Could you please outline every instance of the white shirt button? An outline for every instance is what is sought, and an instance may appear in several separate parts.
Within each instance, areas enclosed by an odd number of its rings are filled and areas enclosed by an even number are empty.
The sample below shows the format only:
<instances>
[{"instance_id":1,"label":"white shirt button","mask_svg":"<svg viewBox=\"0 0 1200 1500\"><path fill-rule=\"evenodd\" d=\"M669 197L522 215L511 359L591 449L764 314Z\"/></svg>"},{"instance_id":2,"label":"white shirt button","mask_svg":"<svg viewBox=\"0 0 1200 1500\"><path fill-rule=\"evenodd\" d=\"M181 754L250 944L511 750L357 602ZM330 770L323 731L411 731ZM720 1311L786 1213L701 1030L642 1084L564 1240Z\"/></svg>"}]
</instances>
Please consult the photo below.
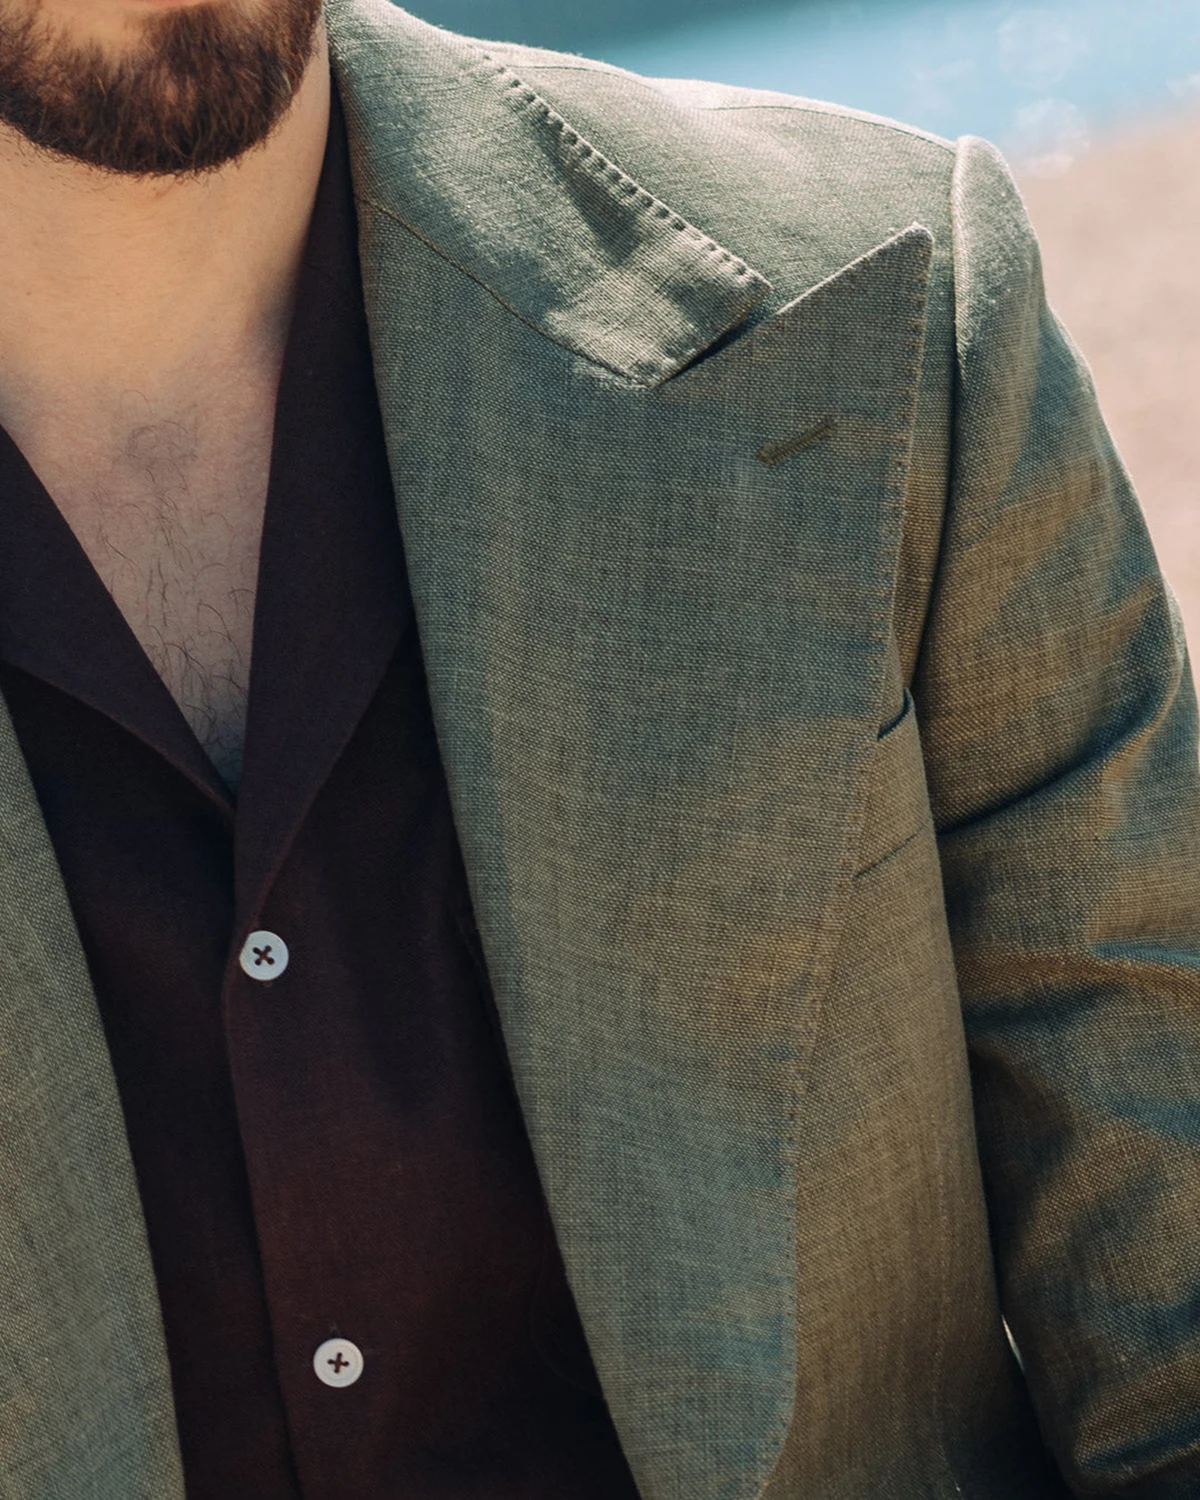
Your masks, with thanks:
<instances>
[{"instance_id":1,"label":"white shirt button","mask_svg":"<svg viewBox=\"0 0 1200 1500\"><path fill-rule=\"evenodd\" d=\"M362 1373L364 1364L363 1356L359 1348L351 1341L341 1338L333 1338L322 1343L315 1352L313 1363L315 1372L321 1381L330 1387L343 1387L351 1385L357 1381Z\"/></svg>"},{"instance_id":2,"label":"white shirt button","mask_svg":"<svg viewBox=\"0 0 1200 1500\"><path fill-rule=\"evenodd\" d=\"M265 981L276 979L286 970L289 960L288 947L278 935L269 931L260 930L251 933L246 939L239 957L240 966L246 974L255 979Z\"/></svg>"}]
</instances>

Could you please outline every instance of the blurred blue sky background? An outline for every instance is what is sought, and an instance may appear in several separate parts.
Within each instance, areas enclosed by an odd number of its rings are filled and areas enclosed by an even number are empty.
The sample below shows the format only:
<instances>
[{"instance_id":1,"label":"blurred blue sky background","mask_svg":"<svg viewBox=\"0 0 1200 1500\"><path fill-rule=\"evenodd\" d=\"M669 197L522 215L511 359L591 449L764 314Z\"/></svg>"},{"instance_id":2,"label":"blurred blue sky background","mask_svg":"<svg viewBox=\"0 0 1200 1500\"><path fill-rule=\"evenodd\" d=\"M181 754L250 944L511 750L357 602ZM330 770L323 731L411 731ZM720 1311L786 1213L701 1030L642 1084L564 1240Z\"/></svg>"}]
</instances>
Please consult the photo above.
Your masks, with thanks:
<instances>
[{"instance_id":1,"label":"blurred blue sky background","mask_svg":"<svg viewBox=\"0 0 1200 1500\"><path fill-rule=\"evenodd\" d=\"M435 23L480 37L518 41L584 53L650 76L705 78L830 100L906 121L950 138L969 132L993 139L1028 172L1052 176L1071 165L1097 134L1107 134L1138 118L1200 102L1200 0L1054 0L1034 7L987 0L742 0L612 0L595 4L549 4L542 0L415 0L407 8Z\"/></svg>"}]
</instances>

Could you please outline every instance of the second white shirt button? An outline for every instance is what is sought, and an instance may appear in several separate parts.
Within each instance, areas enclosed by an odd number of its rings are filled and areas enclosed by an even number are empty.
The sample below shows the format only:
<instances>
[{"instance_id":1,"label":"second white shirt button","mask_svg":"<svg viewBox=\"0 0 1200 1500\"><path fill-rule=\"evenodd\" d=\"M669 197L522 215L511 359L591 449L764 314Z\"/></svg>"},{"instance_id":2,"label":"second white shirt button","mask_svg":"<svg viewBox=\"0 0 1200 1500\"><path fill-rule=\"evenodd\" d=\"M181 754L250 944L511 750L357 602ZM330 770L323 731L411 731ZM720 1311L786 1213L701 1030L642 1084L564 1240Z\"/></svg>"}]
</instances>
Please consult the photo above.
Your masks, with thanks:
<instances>
[{"instance_id":1,"label":"second white shirt button","mask_svg":"<svg viewBox=\"0 0 1200 1500\"><path fill-rule=\"evenodd\" d=\"M279 977L287 969L289 958L287 945L278 935L269 931L261 930L250 933L244 944L239 957L240 966L247 975L261 981L268 981Z\"/></svg>"},{"instance_id":2,"label":"second white shirt button","mask_svg":"<svg viewBox=\"0 0 1200 1500\"><path fill-rule=\"evenodd\" d=\"M362 1373L364 1364L363 1356L359 1348L352 1342L343 1338L333 1338L322 1343L314 1354L313 1365L318 1378L327 1385L335 1387L344 1387L355 1383Z\"/></svg>"}]
</instances>

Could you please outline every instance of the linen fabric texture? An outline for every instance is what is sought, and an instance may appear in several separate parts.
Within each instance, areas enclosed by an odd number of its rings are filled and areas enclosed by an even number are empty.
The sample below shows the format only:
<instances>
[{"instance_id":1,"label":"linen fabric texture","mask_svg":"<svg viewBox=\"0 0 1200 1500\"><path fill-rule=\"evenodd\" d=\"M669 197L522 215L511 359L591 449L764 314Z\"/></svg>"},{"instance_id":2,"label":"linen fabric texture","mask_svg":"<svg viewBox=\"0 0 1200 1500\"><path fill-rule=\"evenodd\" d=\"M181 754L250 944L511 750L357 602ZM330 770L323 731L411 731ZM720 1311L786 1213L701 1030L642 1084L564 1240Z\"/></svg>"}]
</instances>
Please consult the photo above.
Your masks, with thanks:
<instances>
[{"instance_id":1,"label":"linen fabric texture","mask_svg":"<svg viewBox=\"0 0 1200 1500\"><path fill-rule=\"evenodd\" d=\"M525 1121L576 1304L620 1440L644 1500L928 1500L1082 1496L1175 1500L1200 1492L1200 1330L1193 1272L1200 1235L1200 796L1195 695L1181 625L1080 356L1044 302L1036 246L1009 174L996 152L788 95L639 76L576 56L455 37L379 0L336 0L327 13L333 67L346 114L375 377L435 726L486 964ZM179 1497L169 1392L138 1203L93 997L25 770L11 737L0 738L1 1097L5 1107L0 1264L11 1295L3 1338L27 1353L0 1373L0 1493Z\"/></svg>"}]
</instances>

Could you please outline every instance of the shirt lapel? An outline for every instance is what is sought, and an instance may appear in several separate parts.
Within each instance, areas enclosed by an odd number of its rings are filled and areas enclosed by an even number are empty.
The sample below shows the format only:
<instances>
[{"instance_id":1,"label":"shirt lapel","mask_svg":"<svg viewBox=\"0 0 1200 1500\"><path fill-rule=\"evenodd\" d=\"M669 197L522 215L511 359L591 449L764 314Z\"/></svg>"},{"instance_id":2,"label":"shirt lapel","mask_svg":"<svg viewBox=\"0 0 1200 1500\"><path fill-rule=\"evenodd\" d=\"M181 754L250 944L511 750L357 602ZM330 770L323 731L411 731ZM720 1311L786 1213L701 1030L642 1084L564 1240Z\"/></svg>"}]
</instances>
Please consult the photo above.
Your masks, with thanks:
<instances>
[{"instance_id":1,"label":"shirt lapel","mask_svg":"<svg viewBox=\"0 0 1200 1500\"><path fill-rule=\"evenodd\" d=\"M119 724L167 759L223 807L228 805L227 791L181 712L66 521L10 435L0 427L0 519L6 543L0 554L0 659L81 700Z\"/></svg>"},{"instance_id":2,"label":"shirt lapel","mask_svg":"<svg viewBox=\"0 0 1200 1500\"><path fill-rule=\"evenodd\" d=\"M280 383L257 587L246 743L236 831L236 927L240 933L249 927L308 809L364 713L413 614L375 390L358 269L354 205L346 158L345 126L335 85L326 158L314 209Z\"/></svg>"}]
</instances>

